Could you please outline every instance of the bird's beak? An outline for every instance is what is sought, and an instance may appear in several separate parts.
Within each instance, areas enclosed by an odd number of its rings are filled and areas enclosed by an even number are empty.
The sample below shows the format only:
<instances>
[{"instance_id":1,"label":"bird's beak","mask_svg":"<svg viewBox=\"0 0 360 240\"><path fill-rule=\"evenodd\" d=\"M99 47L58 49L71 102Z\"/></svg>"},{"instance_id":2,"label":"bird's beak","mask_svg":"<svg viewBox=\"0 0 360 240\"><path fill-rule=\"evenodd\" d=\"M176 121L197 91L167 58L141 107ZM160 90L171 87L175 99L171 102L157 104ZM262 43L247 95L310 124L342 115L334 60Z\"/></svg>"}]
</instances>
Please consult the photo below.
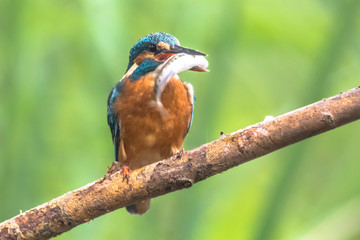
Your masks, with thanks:
<instances>
[{"instance_id":1,"label":"bird's beak","mask_svg":"<svg viewBox=\"0 0 360 240\"><path fill-rule=\"evenodd\" d=\"M168 53L172 53L176 54L179 53L183 53L191 55L196 55L207 56L207 54L202 53L196 50L191 49L183 47L178 45L174 45L174 46L170 48L171 49L164 51Z\"/></svg>"},{"instance_id":2,"label":"bird's beak","mask_svg":"<svg viewBox=\"0 0 360 240\"><path fill-rule=\"evenodd\" d=\"M207 54L200 52L199 51L183 47L178 45L175 45L169 49L164 50L160 53L156 55L156 59L161 60L159 61L164 61L171 57L172 56L180 53L184 53L190 55L194 55L207 56ZM208 70L204 69L203 69L195 67L188 70L203 72Z\"/></svg>"}]
</instances>

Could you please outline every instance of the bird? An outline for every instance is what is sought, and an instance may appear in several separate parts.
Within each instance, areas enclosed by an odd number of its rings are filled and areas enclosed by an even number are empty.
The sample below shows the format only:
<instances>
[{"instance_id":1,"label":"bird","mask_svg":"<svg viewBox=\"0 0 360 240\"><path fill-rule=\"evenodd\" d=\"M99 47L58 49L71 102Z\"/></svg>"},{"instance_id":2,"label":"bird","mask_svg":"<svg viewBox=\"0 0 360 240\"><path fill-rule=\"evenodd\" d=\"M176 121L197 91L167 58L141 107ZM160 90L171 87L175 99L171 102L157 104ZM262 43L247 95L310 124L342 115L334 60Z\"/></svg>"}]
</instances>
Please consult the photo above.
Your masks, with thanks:
<instances>
[{"instance_id":1,"label":"bird","mask_svg":"<svg viewBox=\"0 0 360 240\"><path fill-rule=\"evenodd\" d=\"M115 159L114 163L120 164L124 180L130 178L131 171L172 156L183 154L182 144L191 126L195 100L193 87L190 83L182 81L176 73L168 79L160 96L162 105L166 113L165 115L150 103L154 100L156 88L154 72L170 58L177 54L185 54L193 56L207 56L203 53L189 48L182 47L177 38L170 34L162 32L154 32L140 39L130 50L128 65L125 74L121 80L117 82L110 92L107 104L107 120L110 128L114 149ZM132 214L144 214L150 208L150 199L149 199L126 206L127 211ZM203 69L195 67L189 70L198 71L207 71Z\"/></svg>"}]
</instances>

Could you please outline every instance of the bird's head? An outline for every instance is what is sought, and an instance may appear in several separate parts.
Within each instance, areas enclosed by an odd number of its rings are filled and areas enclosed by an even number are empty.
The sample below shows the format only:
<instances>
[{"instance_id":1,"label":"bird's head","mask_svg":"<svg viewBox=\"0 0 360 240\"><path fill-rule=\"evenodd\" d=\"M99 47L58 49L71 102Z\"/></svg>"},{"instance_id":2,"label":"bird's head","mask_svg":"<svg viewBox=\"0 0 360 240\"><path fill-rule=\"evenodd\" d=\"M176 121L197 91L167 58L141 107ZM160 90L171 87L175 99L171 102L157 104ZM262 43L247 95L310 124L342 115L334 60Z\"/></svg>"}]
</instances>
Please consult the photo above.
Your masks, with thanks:
<instances>
[{"instance_id":1,"label":"bird's head","mask_svg":"<svg viewBox=\"0 0 360 240\"><path fill-rule=\"evenodd\" d=\"M200 55L205 56L207 55L198 51L187 48L180 46L179 40L170 34L162 32L155 32L157 33L152 33L142 38L132 47L130 51L129 62L127 70L129 70L135 62L138 66L146 59L154 59L158 62L165 62L169 58L174 55L180 53L185 53L191 55Z\"/></svg>"}]
</instances>

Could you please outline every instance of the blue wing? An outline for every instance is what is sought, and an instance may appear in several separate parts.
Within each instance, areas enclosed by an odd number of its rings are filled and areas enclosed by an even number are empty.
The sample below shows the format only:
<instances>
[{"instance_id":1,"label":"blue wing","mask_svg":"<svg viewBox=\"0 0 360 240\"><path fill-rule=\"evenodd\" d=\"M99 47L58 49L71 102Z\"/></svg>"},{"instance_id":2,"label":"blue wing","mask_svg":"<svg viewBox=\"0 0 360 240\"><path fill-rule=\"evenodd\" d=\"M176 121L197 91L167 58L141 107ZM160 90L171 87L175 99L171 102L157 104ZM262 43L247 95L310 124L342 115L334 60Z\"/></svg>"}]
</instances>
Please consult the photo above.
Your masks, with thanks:
<instances>
[{"instance_id":1,"label":"blue wing","mask_svg":"<svg viewBox=\"0 0 360 240\"><path fill-rule=\"evenodd\" d=\"M114 111L113 106L113 105L116 100L120 95L123 89L124 81L119 81L113 88L110 93L108 98L107 109L107 120L111 131L114 148L115 157L115 161L118 161L118 153L120 141L120 127L118 121L118 114Z\"/></svg>"},{"instance_id":2,"label":"blue wing","mask_svg":"<svg viewBox=\"0 0 360 240\"><path fill-rule=\"evenodd\" d=\"M118 120L119 118L118 113L114 111L113 106L116 100L121 94L123 90L124 82L128 79L123 79L117 83L113 88L110 93L108 98L107 115L108 124L110 127L113 142L114 146L115 156L115 161L119 161L118 156L120 141L120 128ZM145 59L135 70L130 77L130 81L136 81L141 77L154 70L161 64L153 59Z\"/></svg>"},{"instance_id":3,"label":"blue wing","mask_svg":"<svg viewBox=\"0 0 360 240\"><path fill-rule=\"evenodd\" d=\"M187 82L184 82L185 88L187 92L187 96L190 103L192 107L191 112L191 117L188 128L186 132L184 137L186 136L190 129L192 124L193 116L194 107L196 100L194 92L194 89L191 83Z\"/></svg>"}]
</instances>

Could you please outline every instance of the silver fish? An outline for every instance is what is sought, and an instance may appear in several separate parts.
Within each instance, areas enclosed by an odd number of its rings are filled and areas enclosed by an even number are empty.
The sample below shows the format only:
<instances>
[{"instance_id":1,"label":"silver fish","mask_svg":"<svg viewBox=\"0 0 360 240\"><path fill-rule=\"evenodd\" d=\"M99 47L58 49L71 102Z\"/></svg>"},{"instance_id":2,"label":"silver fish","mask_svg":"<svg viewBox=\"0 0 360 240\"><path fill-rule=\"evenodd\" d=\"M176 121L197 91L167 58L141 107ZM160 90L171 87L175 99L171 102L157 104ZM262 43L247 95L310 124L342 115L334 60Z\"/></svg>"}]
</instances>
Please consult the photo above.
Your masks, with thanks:
<instances>
[{"instance_id":1,"label":"silver fish","mask_svg":"<svg viewBox=\"0 0 360 240\"><path fill-rule=\"evenodd\" d=\"M176 74L187 70L202 71L210 71L206 68L208 67L208 62L203 55L191 55L183 53L179 53L172 56L168 59L153 72L155 78L154 93L153 97L157 107L163 108L161 101L161 96L165 87L170 79Z\"/></svg>"}]
</instances>

